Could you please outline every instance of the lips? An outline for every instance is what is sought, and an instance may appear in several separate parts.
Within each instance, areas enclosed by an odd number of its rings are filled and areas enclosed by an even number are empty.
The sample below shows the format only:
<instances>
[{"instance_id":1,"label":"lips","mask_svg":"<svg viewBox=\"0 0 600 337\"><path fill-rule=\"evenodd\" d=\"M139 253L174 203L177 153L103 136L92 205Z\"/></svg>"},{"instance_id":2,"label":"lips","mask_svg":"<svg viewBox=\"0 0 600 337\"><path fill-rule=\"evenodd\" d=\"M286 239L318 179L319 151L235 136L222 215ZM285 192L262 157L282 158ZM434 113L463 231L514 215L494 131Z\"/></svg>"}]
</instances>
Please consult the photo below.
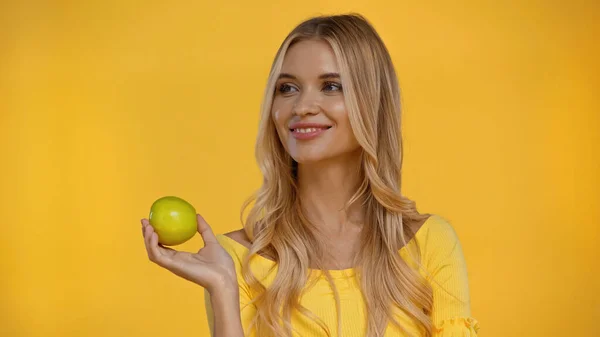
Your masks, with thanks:
<instances>
[{"instance_id":1,"label":"lips","mask_svg":"<svg viewBox=\"0 0 600 337\"><path fill-rule=\"evenodd\" d=\"M306 140L313 139L317 137L326 131L331 128L331 126L322 124L312 123L293 123L289 128L291 133L293 137L299 140Z\"/></svg>"},{"instance_id":2,"label":"lips","mask_svg":"<svg viewBox=\"0 0 600 337\"><path fill-rule=\"evenodd\" d=\"M311 127L307 128L294 128L289 130L295 133L307 133L316 132L322 130L326 130L330 128L331 127Z\"/></svg>"},{"instance_id":3,"label":"lips","mask_svg":"<svg viewBox=\"0 0 600 337\"><path fill-rule=\"evenodd\" d=\"M292 123L289 127L290 131L291 131L295 132L299 130L302 131L308 131L316 129L327 129L331 128L331 125L324 124L318 123L298 122L296 123Z\"/></svg>"}]
</instances>

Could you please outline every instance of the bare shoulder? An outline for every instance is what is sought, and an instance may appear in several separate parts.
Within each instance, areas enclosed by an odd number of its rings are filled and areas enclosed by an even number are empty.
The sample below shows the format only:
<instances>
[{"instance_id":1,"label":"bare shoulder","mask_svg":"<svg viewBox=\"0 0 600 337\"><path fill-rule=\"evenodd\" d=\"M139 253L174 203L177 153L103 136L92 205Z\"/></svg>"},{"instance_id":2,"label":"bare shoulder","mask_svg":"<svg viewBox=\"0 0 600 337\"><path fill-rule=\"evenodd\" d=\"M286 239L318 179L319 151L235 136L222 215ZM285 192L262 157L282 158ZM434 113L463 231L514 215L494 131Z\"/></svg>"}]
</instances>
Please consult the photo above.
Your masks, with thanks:
<instances>
[{"instance_id":1,"label":"bare shoulder","mask_svg":"<svg viewBox=\"0 0 600 337\"><path fill-rule=\"evenodd\" d=\"M241 230L238 230L226 233L224 235L230 238L244 246L248 248L250 248L252 244L243 229L239 229Z\"/></svg>"}]
</instances>

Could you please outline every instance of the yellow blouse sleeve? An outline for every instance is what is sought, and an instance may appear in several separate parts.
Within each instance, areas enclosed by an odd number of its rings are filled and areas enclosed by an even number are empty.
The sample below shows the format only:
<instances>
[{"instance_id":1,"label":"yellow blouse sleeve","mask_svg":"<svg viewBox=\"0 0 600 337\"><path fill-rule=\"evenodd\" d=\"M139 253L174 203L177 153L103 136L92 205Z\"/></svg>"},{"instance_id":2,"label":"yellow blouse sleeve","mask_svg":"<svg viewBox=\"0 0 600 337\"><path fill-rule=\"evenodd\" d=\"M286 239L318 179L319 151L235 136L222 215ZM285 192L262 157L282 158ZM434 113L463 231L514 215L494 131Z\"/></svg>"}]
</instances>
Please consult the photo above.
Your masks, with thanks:
<instances>
[{"instance_id":1,"label":"yellow blouse sleeve","mask_svg":"<svg viewBox=\"0 0 600 337\"><path fill-rule=\"evenodd\" d=\"M425 269L425 276L432 285L433 293L433 307L432 318L434 325L433 337L476 337L479 329L479 323L471 315L469 288L467 270L462 248L457 235L450 223L436 215L426 230L420 241L423 265Z\"/></svg>"},{"instance_id":2,"label":"yellow blouse sleeve","mask_svg":"<svg viewBox=\"0 0 600 337\"><path fill-rule=\"evenodd\" d=\"M243 254L245 253L244 249L241 249L233 244L230 239L221 234L222 235L216 235L218 241L229 254L231 256L235 266L239 288L240 299L241 319L245 335L248 337L249 333L247 324L252 321L252 319L255 315L257 308L251 303L251 298L249 289L241 275ZM214 333L214 312L212 309L209 293L204 289L205 306L211 337Z\"/></svg>"}]
</instances>

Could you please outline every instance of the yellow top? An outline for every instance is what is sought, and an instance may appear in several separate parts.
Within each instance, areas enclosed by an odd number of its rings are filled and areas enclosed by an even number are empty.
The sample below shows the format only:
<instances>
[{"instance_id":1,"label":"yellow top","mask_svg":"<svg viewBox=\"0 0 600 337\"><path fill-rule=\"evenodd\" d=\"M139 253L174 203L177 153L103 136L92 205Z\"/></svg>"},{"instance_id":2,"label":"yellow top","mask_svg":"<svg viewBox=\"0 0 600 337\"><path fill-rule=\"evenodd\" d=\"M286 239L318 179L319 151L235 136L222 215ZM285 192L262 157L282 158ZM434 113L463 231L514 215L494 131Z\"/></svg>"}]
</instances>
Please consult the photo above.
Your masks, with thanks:
<instances>
[{"instance_id":1,"label":"yellow top","mask_svg":"<svg viewBox=\"0 0 600 337\"><path fill-rule=\"evenodd\" d=\"M433 289L433 306L432 319L435 327L433 337L476 337L479 326L478 322L471 316L469 290L466 266L459 240L452 226L444 219L437 215L432 215L425 222L410 242L398 252L409 265L417 267L411 260L410 250L416 253L416 249L420 250L422 267L419 272L430 282ZM343 337L363 337L366 333L366 309L354 271L354 268L339 270L330 270L340 297L341 305ZM337 318L334 294L326 279L322 276L315 285L306 291L300 300L303 305L322 320L329 328L333 336L337 336ZM216 238L233 259L237 272L240 291L241 317L246 336L255 336L254 331L250 332L248 328L257 308L248 304L252 298L248 287L241 275L241 263L248 250L245 246L220 233ZM300 314L292 315L292 325L295 330L294 336L325 336L324 331L313 321ZM276 268L269 274L269 270L276 263L259 255L251 260L251 268L260 280L264 277L263 281L266 286L274 279ZM421 336L417 327L404 313L397 311L398 320L411 336ZM390 323L384 336L404 336L397 327ZM211 331L213 332L212 309L207 299L206 306Z\"/></svg>"}]
</instances>

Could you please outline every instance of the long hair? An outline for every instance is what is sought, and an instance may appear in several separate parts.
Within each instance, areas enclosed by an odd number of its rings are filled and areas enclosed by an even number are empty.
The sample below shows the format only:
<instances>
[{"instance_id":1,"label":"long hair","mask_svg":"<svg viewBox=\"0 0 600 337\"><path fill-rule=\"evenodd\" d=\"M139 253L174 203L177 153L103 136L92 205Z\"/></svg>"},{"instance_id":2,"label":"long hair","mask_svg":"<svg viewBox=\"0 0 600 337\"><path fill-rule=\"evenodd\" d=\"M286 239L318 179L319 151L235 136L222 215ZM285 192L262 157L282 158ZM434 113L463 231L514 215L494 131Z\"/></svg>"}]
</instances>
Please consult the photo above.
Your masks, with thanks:
<instances>
[{"instance_id":1,"label":"long hair","mask_svg":"<svg viewBox=\"0 0 600 337\"><path fill-rule=\"evenodd\" d=\"M253 294L253 303L257 309L252 325L258 336L292 337L291 315L294 310L315 321L331 337L331 332L321 320L300 304L299 299L310 278L309 266L313 265L322 270L334 292L338 311L338 335L341 329L339 296L330 273L323 267L327 249L321 241L315 226L308 221L297 195L296 163L285 150L278 136L271 114L275 85L287 50L298 41L314 39L327 42L333 50L338 63L346 107L353 132L361 148L360 174L361 184L346 206L359 201L366 211L364 232L355 267L367 308L367 337L382 336L388 324L392 323L402 329L391 308L400 308L428 337L432 328L430 315L433 303L431 287L419 273L402 259L398 251L415 234L412 225L424 221L429 215L418 213L414 202L401 195L402 147L399 86L391 58L382 40L369 22L359 14L314 17L301 23L284 40L277 53L271 68L261 110L261 117L256 146L256 158L263 176L263 184L255 194L243 204L242 214L250 208L243 228L253 245L243 262L242 273ZM250 269L251 258L260 254L276 261L277 273L268 287L261 283Z\"/></svg>"}]
</instances>

